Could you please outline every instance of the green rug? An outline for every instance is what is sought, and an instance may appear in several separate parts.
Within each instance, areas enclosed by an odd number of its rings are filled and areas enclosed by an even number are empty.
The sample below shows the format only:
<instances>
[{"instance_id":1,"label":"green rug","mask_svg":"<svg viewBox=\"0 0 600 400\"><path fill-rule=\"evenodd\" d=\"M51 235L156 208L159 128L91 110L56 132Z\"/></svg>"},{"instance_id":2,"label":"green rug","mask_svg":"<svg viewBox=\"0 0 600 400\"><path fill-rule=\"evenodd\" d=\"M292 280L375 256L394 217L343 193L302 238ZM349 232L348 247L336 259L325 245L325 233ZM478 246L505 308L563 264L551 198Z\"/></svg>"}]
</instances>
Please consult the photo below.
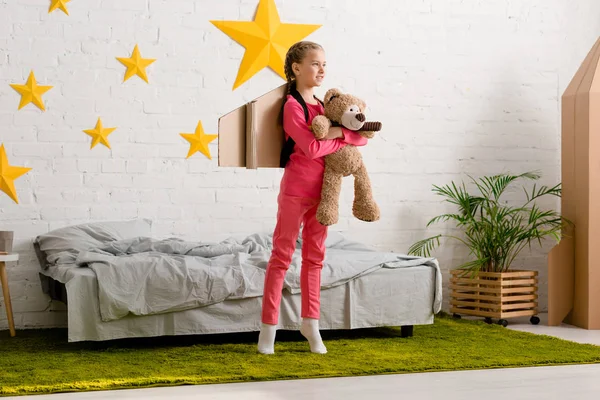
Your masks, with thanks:
<instances>
[{"instance_id":1,"label":"green rug","mask_svg":"<svg viewBox=\"0 0 600 400\"><path fill-rule=\"evenodd\" d=\"M483 322L457 320L444 315L436 318L435 325L415 327L413 338L401 338L399 328L385 328L345 331L323 331L323 337L329 353L324 356L309 353L307 342L296 332L279 332L275 355L261 355L256 352L257 334L194 336L128 340L96 343L67 343L65 330L18 331L18 337L10 338L7 332L0 332L0 395L32 394L157 386L365 375L471 369L590 363L600 363L600 347L578 344L549 337L513 331L498 325L488 325Z\"/></svg>"}]
</instances>

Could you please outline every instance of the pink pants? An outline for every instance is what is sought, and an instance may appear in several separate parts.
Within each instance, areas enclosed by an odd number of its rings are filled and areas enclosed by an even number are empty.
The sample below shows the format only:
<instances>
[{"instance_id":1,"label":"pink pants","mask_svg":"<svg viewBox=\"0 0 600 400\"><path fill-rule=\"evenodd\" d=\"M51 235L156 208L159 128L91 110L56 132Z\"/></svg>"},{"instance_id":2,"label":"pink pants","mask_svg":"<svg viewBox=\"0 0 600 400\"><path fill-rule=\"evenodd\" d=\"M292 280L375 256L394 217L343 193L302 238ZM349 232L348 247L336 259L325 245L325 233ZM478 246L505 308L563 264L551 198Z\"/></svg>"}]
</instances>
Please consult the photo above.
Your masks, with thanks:
<instances>
[{"instance_id":1,"label":"pink pants","mask_svg":"<svg viewBox=\"0 0 600 400\"><path fill-rule=\"evenodd\" d=\"M327 235L327 227L322 225L316 220L316 216L319 200L315 199L287 196L280 193L278 200L277 224L273 236L273 250L266 271L262 308L262 323L277 325L284 278L292 259L301 225L303 224L302 237L301 291L301 318L312 318L319 319L320 313L320 294L321 272L325 255L325 242Z\"/></svg>"}]
</instances>

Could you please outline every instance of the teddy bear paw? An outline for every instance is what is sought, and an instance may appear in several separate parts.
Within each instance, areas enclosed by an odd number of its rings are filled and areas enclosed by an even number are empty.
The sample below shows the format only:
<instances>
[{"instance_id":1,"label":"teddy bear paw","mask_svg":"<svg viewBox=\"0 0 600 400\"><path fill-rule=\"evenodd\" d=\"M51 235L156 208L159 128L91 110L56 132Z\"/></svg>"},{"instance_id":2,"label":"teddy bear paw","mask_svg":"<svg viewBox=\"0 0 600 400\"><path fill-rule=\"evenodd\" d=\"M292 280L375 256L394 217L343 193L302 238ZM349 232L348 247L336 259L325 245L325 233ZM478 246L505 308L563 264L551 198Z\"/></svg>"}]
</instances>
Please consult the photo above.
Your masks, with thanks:
<instances>
[{"instance_id":1,"label":"teddy bear paw","mask_svg":"<svg viewBox=\"0 0 600 400\"><path fill-rule=\"evenodd\" d=\"M328 133L330 126L330 122L324 115L319 115L312 120L311 129L316 139L323 139Z\"/></svg>"},{"instance_id":2,"label":"teddy bear paw","mask_svg":"<svg viewBox=\"0 0 600 400\"><path fill-rule=\"evenodd\" d=\"M328 226L335 225L338 221L338 212L334 209L318 208L316 218L321 225Z\"/></svg>"},{"instance_id":3,"label":"teddy bear paw","mask_svg":"<svg viewBox=\"0 0 600 400\"><path fill-rule=\"evenodd\" d=\"M376 221L380 219L380 212L379 208L376 203L372 202L355 202L353 205L353 215L358 219L367 222L372 222Z\"/></svg>"}]
</instances>

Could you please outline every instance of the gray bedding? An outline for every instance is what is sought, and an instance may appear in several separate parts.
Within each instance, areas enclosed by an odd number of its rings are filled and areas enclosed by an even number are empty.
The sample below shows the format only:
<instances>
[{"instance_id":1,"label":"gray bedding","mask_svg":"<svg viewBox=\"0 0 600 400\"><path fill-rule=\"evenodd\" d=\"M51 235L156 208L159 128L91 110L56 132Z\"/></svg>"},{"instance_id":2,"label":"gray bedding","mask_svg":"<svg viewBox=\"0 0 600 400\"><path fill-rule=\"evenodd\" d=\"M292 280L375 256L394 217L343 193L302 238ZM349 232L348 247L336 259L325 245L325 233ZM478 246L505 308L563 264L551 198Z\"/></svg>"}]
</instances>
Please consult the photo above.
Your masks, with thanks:
<instances>
[{"instance_id":1,"label":"gray bedding","mask_svg":"<svg viewBox=\"0 0 600 400\"><path fill-rule=\"evenodd\" d=\"M172 335L188 335L257 332L260 328L262 297L247 298L239 300L228 300L207 306L175 312L142 316L128 315L118 320L102 321L99 311L98 294L98 285L95 273L90 268L74 268L69 265L57 265L42 271L42 275L66 284L68 303L67 312L68 338L70 342L111 340L115 339ZM434 294L440 283L436 278L434 269L427 266L418 266L409 268L382 268L341 285L321 291L321 312L319 326L321 330L370 328L380 326L425 325L434 323ZM301 295L284 290L282 296L278 329L298 330L301 322Z\"/></svg>"},{"instance_id":2,"label":"gray bedding","mask_svg":"<svg viewBox=\"0 0 600 400\"><path fill-rule=\"evenodd\" d=\"M261 297L265 270L272 246L270 235L257 234L241 239L230 239L216 243L184 241L174 238L159 240L151 238L149 225L139 221L111 223L98 223L66 228L38 237L35 242L42 256L42 268L54 270L59 265L61 270L44 273L66 283L65 277L78 275L67 272L73 268L91 269L96 277L100 318L105 322L118 320L129 315L145 316L177 312L237 300ZM369 275L380 269L400 269L424 267L432 270L434 279L432 312L437 313L441 307L441 274L436 259L412 257L395 253L375 251L359 243L348 240L333 231L326 242L327 250L322 275L322 290L331 289ZM291 294L299 293L301 254L300 241L284 283L284 290Z\"/></svg>"},{"instance_id":3,"label":"gray bedding","mask_svg":"<svg viewBox=\"0 0 600 400\"><path fill-rule=\"evenodd\" d=\"M79 267L88 267L94 271L98 280L101 317L105 321L119 319L130 313L136 315L149 315L206 306L224 301L261 296L266 267L270 254L270 235L254 234L240 241L232 239L219 243L198 243L172 238L161 240L144 237L139 237L110 242L103 246L81 252L74 263ZM420 265L427 265L437 270L435 260L403 256L398 254L366 250L359 244L344 239L327 249L322 275L322 289L332 288L380 268L402 268ZM301 259L299 250L294 256L284 282L284 288L291 293L299 293Z\"/></svg>"}]
</instances>

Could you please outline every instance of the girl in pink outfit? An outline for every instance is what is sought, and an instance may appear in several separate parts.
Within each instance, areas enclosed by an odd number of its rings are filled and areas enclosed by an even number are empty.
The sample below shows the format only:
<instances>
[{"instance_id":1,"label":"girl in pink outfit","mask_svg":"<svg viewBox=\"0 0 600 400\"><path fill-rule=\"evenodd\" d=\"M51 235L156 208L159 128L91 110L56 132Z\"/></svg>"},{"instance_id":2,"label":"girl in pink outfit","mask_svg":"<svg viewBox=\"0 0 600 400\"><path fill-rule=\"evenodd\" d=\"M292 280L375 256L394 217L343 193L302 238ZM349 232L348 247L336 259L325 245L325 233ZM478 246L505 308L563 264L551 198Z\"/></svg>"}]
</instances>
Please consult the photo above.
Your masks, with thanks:
<instances>
[{"instance_id":1,"label":"girl in pink outfit","mask_svg":"<svg viewBox=\"0 0 600 400\"><path fill-rule=\"evenodd\" d=\"M325 255L325 242L327 235L327 227L320 224L315 218L320 198L325 166L323 157L349 144L363 147L368 141L355 132L339 127L332 127L324 140L316 140L309 128L313 118L324 113L323 105L313 94L314 87L320 86L325 76L326 63L323 48L316 43L304 41L295 44L287 52L284 68L288 83L288 93L282 110L283 124L287 142L282 154L282 165L285 169L282 179L278 199L277 223L273 235L273 250L266 270L262 308L262 321L257 350L264 354L274 354L274 344L284 278L292 259L301 226L302 226L301 309L302 322L300 332L308 340L311 352L325 354L327 350L320 336L318 322L320 315L320 286L322 265Z\"/></svg>"}]
</instances>

